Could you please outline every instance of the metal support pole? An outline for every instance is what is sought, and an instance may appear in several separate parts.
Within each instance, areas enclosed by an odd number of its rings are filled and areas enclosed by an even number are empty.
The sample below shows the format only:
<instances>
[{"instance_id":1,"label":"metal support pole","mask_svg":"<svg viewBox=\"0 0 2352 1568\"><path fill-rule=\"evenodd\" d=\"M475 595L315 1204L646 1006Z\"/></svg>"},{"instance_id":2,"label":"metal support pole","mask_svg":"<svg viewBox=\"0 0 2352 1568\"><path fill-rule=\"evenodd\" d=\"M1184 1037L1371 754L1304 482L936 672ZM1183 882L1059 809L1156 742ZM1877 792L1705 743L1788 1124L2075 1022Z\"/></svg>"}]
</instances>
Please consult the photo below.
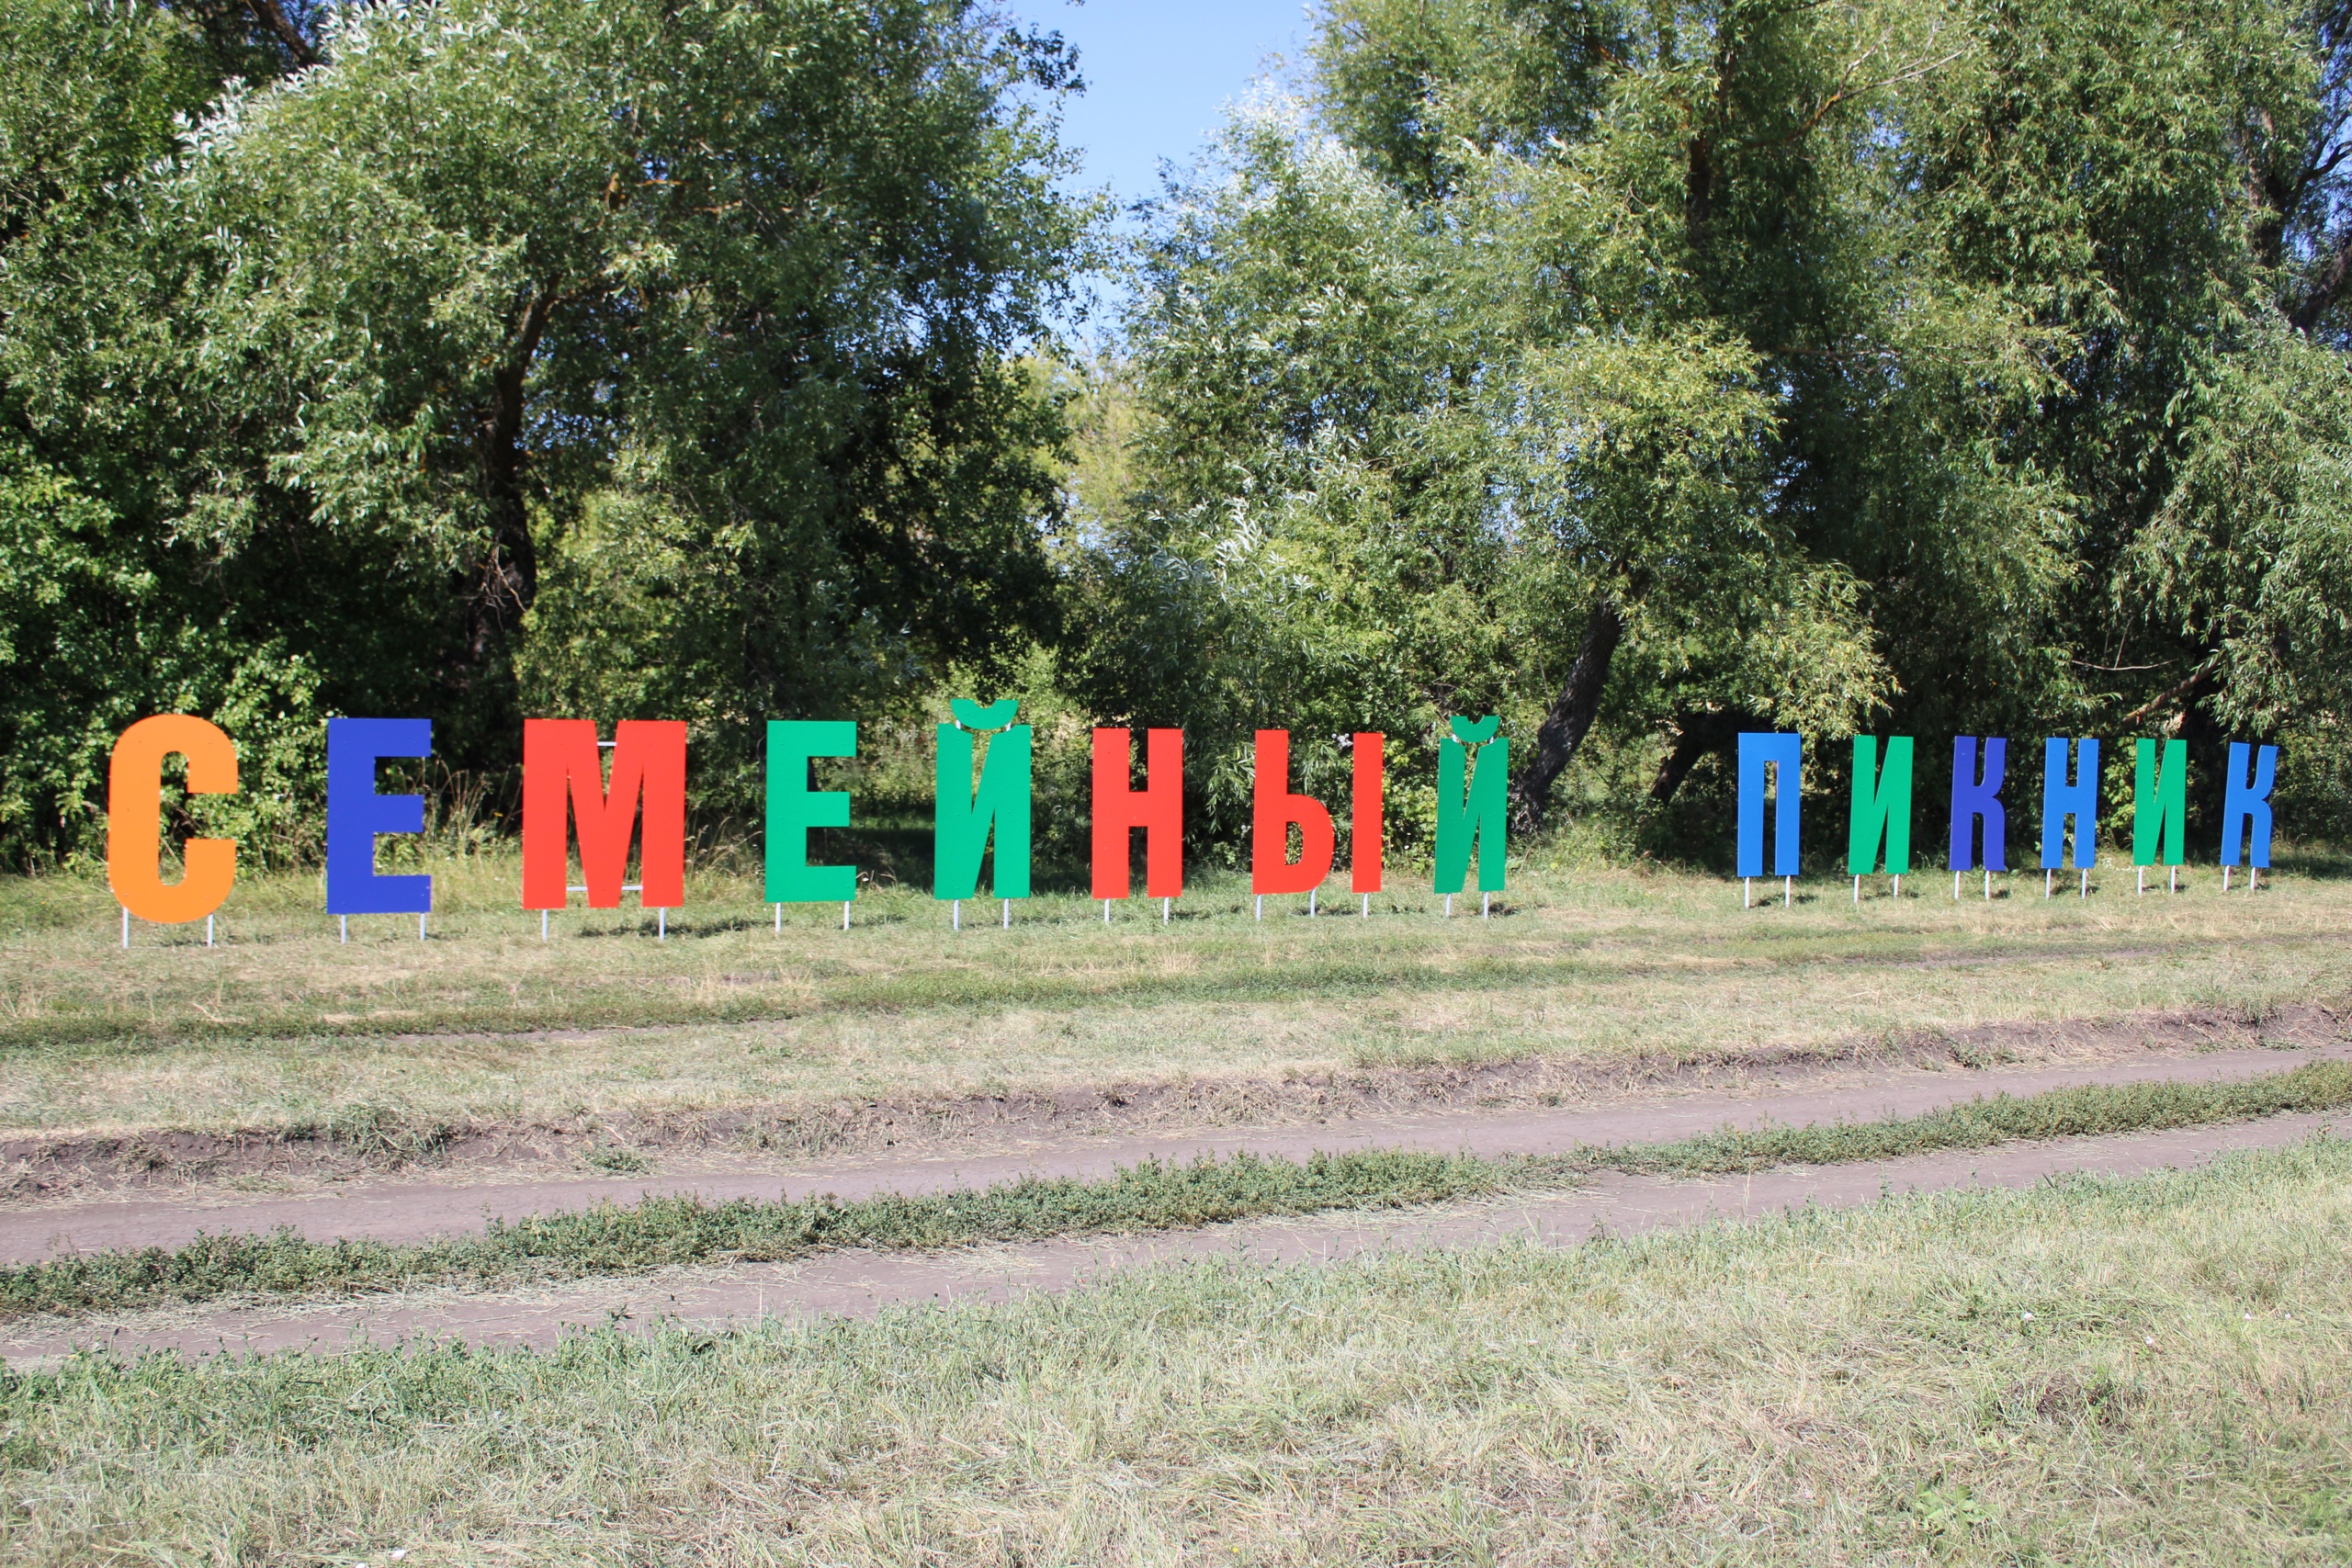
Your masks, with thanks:
<instances>
[{"instance_id":1,"label":"metal support pole","mask_svg":"<svg viewBox=\"0 0 2352 1568\"><path fill-rule=\"evenodd\" d=\"M1784 876L1784 908L1792 908L1792 876Z\"/></svg>"},{"instance_id":2,"label":"metal support pole","mask_svg":"<svg viewBox=\"0 0 2352 1568\"><path fill-rule=\"evenodd\" d=\"M2054 871L2049 868L2045 868L2045 900L2052 897L2052 890Z\"/></svg>"},{"instance_id":3,"label":"metal support pole","mask_svg":"<svg viewBox=\"0 0 2352 1568\"><path fill-rule=\"evenodd\" d=\"M842 930L847 932L851 928L851 902L845 900L843 906Z\"/></svg>"},{"instance_id":4,"label":"metal support pole","mask_svg":"<svg viewBox=\"0 0 2352 1568\"><path fill-rule=\"evenodd\" d=\"M657 910L657 941L666 942L666 907L659 907Z\"/></svg>"},{"instance_id":5,"label":"metal support pole","mask_svg":"<svg viewBox=\"0 0 2352 1568\"><path fill-rule=\"evenodd\" d=\"M1900 885L1901 878L1898 874L1893 877L1893 897L1899 902L1901 897Z\"/></svg>"},{"instance_id":6,"label":"metal support pole","mask_svg":"<svg viewBox=\"0 0 2352 1568\"><path fill-rule=\"evenodd\" d=\"M1449 919L1453 918L1453 896L1449 895L1445 897L1444 907L1445 918Z\"/></svg>"},{"instance_id":7,"label":"metal support pole","mask_svg":"<svg viewBox=\"0 0 2352 1568\"><path fill-rule=\"evenodd\" d=\"M427 914L420 911L419 919L419 939L421 942L427 941Z\"/></svg>"},{"instance_id":8,"label":"metal support pole","mask_svg":"<svg viewBox=\"0 0 2352 1568\"><path fill-rule=\"evenodd\" d=\"M209 948L215 945L214 930L214 916L207 915L207 937L206 945Z\"/></svg>"},{"instance_id":9,"label":"metal support pole","mask_svg":"<svg viewBox=\"0 0 2352 1568\"><path fill-rule=\"evenodd\" d=\"M2233 868L2225 865L2223 869L2225 893L2231 890Z\"/></svg>"},{"instance_id":10,"label":"metal support pole","mask_svg":"<svg viewBox=\"0 0 2352 1568\"><path fill-rule=\"evenodd\" d=\"M1162 914L1163 925L1167 925L1170 919L1170 913L1172 902L1171 898L1164 897Z\"/></svg>"},{"instance_id":11,"label":"metal support pole","mask_svg":"<svg viewBox=\"0 0 2352 1568\"><path fill-rule=\"evenodd\" d=\"M1263 916L1263 896L1256 896L1255 902L1255 920L1262 922Z\"/></svg>"},{"instance_id":12,"label":"metal support pole","mask_svg":"<svg viewBox=\"0 0 2352 1568\"><path fill-rule=\"evenodd\" d=\"M781 903L775 904L775 934L781 936Z\"/></svg>"},{"instance_id":13,"label":"metal support pole","mask_svg":"<svg viewBox=\"0 0 2352 1568\"><path fill-rule=\"evenodd\" d=\"M548 911L542 908L542 940L544 943L548 939Z\"/></svg>"},{"instance_id":14,"label":"metal support pole","mask_svg":"<svg viewBox=\"0 0 2352 1568\"><path fill-rule=\"evenodd\" d=\"M1491 893L1482 891L1482 919L1490 919L1491 913Z\"/></svg>"},{"instance_id":15,"label":"metal support pole","mask_svg":"<svg viewBox=\"0 0 2352 1568\"><path fill-rule=\"evenodd\" d=\"M348 915L339 917L340 928L340 941L347 945L348 936Z\"/></svg>"},{"instance_id":16,"label":"metal support pole","mask_svg":"<svg viewBox=\"0 0 2352 1568\"><path fill-rule=\"evenodd\" d=\"M1988 867L1984 874L1984 895L1985 901L1990 901L1990 871Z\"/></svg>"},{"instance_id":17,"label":"metal support pole","mask_svg":"<svg viewBox=\"0 0 2352 1568\"><path fill-rule=\"evenodd\" d=\"M122 909L121 936L121 945L126 951L130 947L130 916L126 905Z\"/></svg>"},{"instance_id":18,"label":"metal support pole","mask_svg":"<svg viewBox=\"0 0 2352 1568\"><path fill-rule=\"evenodd\" d=\"M1103 922L1107 927L1111 922L1111 901L1107 899L1103 901Z\"/></svg>"},{"instance_id":19,"label":"metal support pole","mask_svg":"<svg viewBox=\"0 0 2352 1568\"><path fill-rule=\"evenodd\" d=\"M1362 896L1362 904L1361 918L1368 919L1369 908L1369 893Z\"/></svg>"},{"instance_id":20,"label":"metal support pole","mask_svg":"<svg viewBox=\"0 0 2352 1568\"><path fill-rule=\"evenodd\" d=\"M1010 930L1010 898L1005 898L1002 902L1002 923L1003 929Z\"/></svg>"},{"instance_id":21,"label":"metal support pole","mask_svg":"<svg viewBox=\"0 0 2352 1568\"><path fill-rule=\"evenodd\" d=\"M1317 918L1317 889L1310 889L1310 919Z\"/></svg>"},{"instance_id":22,"label":"metal support pole","mask_svg":"<svg viewBox=\"0 0 2352 1568\"><path fill-rule=\"evenodd\" d=\"M1853 904L1858 907L1860 900L1860 886L1861 878L1859 874L1853 878Z\"/></svg>"},{"instance_id":23,"label":"metal support pole","mask_svg":"<svg viewBox=\"0 0 2352 1568\"><path fill-rule=\"evenodd\" d=\"M2176 895L2178 890L2177 883L2178 875L2178 866L2175 865L2170 868L2170 891Z\"/></svg>"},{"instance_id":24,"label":"metal support pole","mask_svg":"<svg viewBox=\"0 0 2352 1568\"><path fill-rule=\"evenodd\" d=\"M960 932L960 900L951 900L952 917L952 929Z\"/></svg>"},{"instance_id":25,"label":"metal support pole","mask_svg":"<svg viewBox=\"0 0 2352 1568\"><path fill-rule=\"evenodd\" d=\"M2087 897L2087 869L2079 870L2080 888L2079 894L2080 897L2086 900Z\"/></svg>"},{"instance_id":26,"label":"metal support pole","mask_svg":"<svg viewBox=\"0 0 2352 1568\"><path fill-rule=\"evenodd\" d=\"M1743 910L1752 908L1752 878L1743 878Z\"/></svg>"}]
</instances>

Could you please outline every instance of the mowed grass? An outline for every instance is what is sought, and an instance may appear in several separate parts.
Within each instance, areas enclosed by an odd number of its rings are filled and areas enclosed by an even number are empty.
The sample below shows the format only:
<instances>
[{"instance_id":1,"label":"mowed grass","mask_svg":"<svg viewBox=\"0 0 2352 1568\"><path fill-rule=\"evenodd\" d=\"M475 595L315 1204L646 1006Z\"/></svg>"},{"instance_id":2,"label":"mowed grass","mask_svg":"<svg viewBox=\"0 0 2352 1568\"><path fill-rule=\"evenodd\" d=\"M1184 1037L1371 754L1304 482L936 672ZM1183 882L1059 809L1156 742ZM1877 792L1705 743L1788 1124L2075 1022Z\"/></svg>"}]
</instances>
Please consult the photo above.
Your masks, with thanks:
<instances>
[{"instance_id":1,"label":"mowed grass","mask_svg":"<svg viewBox=\"0 0 2352 1568\"><path fill-rule=\"evenodd\" d=\"M322 906L315 875L241 882L208 949L200 928L136 928L128 953L104 886L72 876L0 881L0 1130L70 1133L164 1127L283 1130L612 1115L674 1115L737 1106L1549 1055L1598 1062L1640 1055L1692 1055L1931 1030L2212 1006L2254 1018L2274 1004L2352 992L2352 883L2319 862L2223 896L2215 872L2191 870L2180 896L2134 896L2130 868L2098 874L2094 897L2043 900L2037 874L1996 880L1997 898L1951 900L1947 878L1913 876L1897 902L1878 877L1858 908L1844 880L1806 883L1797 907L1742 909L1736 882L1650 869L1521 874L1489 921L1466 895L1450 921L1425 891L1376 897L1370 919L1336 878L1311 920L1301 898L1269 899L1262 923L1239 879L1198 879L1167 922L1140 897L1114 909L1071 896L1026 901L1007 931L992 901L966 903L960 933L943 905L903 887L867 892L843 933L837 906L787 909L781 935L750 879L698 874L664 942L638 910L560 913L547 942L519 903L514 858L492 853L442 864L429 942L403 917L356 919L347 946Z\"/></svg>"},{"instance_id":2,"label":"mowed grass","mask_svg":"<svg viewBox=\"0 0 2352 1568\"><path fill-rule=\"evenodd\" d=\"M484 1287L639 1272L690 1263L785 1261L835 1248L913 1249L1199 1226L1253 1217L1396 1208L1556 1187L1597 1171L1685 1176L1871 1160L2012 1142L2143 1132L2352 1107L2352 1063L2321 1062L2246 1081L2075 1086L2026 1097L1996 1096L1913 1117L1861 1122L1736 1128L1661 1144L1577 1147L1555 1156L1499 1157L1371 1150L1294 1159L1242 1154L1185 1164L1148 1161L1100 1179L1024 1178L988 1187L912 1195L711 1202L673 1195L491 1223L483 1232L403 1245L366 1239L309 1240L294 1230L200 1236L180 1247L73 1254L0 1269L0 1316L86 1314L237 1297L330 1296L429 1286Z\"/></svg>"},{"instance_id":3,"label":"mowed grass","mask_svg":"<svg viewBox=\"0 0 2352 1568\"><path fill-rule=\"evenodd\" d=\"M2322 1140L2188 1173L1897 1200L1861 1209L1562 1250L1518 1245L1273 1269L1228 1261L1127 1273L1065 1296L731 1332L590 1333L542 1352L420 1345L250 1359L83 1357L0 1382L0 1555L25 1564L404 1562L964 1564L1237 1563L2322 1563L2352 1553L2352 1145Z\"/></svg>"}]
</instances>

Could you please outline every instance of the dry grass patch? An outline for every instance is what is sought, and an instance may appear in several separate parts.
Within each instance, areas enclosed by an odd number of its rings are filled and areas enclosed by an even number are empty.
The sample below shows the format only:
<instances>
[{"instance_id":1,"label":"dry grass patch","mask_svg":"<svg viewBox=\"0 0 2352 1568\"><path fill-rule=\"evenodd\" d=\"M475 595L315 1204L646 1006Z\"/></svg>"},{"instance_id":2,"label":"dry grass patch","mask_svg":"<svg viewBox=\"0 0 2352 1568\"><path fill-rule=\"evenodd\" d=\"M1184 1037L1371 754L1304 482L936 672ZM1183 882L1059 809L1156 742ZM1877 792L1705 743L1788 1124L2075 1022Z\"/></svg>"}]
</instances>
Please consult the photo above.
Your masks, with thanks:
<instances>
[{"instance_id":1,"label":"dry grass patch","mask_svg":"<svg viewBox=\"0 0 2352 1568\"><path fill-rule=\"evenodd\" d=\"M2331 1141L2179 1175L1951 1195L1571 1251L1510 1247L1275 1269L1224 1263L1147 1271L1060 1298L731 1333L587 1334L549 1353L420 1347L195 1363L91 1357L0 1384L0 1552L25 1563L180 1562L191 1542L217 1562L457 1562L976 1564L1445 1562L2335 1562L2352 1548L2351 1147Z\"/></svg>"},{"instance_id":2,"label":"dry grass patch","mask_svg":"<svg viewBox=\"0 0 2352 1568\"><path fill-rule=\"evenodd\" d=\"M396 921L364 922L344 947L305 879L266 881L230 908L224 945L112 946L111 904L83 884L0 884L0 937L20 923L0 961L0 1128L63 1134L155 1128L300 1130L372 1106L425 1123L675 1113L883 1096L896 1098L1540 1055L1587 1061L1718 1054L1938 1030L2213 1007L2255 1018L2278 1003L2352 992L2352 882L2282 874L2252 897L2200 874L2179 898L2117 893L2043 903L2031 877L1994 905L1937 898L1932 878L1855 908L1841 897L1742 912L1734 884L1680 874L1608 872L1524 878L1498 920L1441 919L1429 897L1392 897L1367 921L1341 912L1312 922L1285 908L1257 923L1238 884L1211 880L1170 928L1129 908L1107 930L1090 901L1035 899L1011 932L980 923L956 934L932 900L896 891L860 901L860 927L846 935L808 911L792 911L779 938L744 885L703 886L669 942L608 933L638 918L569 913L547 944L487 868L454 886L429 943Z\"/></svg>"}]
</instances>

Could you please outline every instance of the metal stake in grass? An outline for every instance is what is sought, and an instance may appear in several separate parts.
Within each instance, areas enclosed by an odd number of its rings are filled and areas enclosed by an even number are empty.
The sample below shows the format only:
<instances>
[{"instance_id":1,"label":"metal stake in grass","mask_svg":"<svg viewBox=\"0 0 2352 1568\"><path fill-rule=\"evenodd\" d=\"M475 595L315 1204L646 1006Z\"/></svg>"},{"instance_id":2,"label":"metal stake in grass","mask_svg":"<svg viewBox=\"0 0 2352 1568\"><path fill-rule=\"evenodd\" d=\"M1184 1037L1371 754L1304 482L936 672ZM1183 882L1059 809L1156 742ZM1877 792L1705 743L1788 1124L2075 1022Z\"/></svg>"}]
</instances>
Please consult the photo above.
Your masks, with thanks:
<instances>
[{"instance_id":1,"label":"metal stake in grass","mask_svg":"<svg viewBox=\"0 0 2352 1568\"><path fill-rule=\"evenodd\" d=\"M122 909L121 938L121 945L126 951L130 947L130 916L126 905Z\"/></svg>"},{"instance_id":2,"label":"metal stake in grass","mask_svg":"<svg viewBox=\"0 0 2352 1568\"><path fill-rule=\"evenodd\" d=\"M1361 914L1362 918L1368 919L1369 910L1369 893L1362 895L1363 904Z\"/></svg>"},{"instance_id":3,"label":"metal stake in grass","mask_svg":"<svg viewBox=\"0 0 2352 1568\"><path fill-rule=\"evenodd\" d=\"M775 907L775 931L776 935L781 936L781 903L777 903Z\"/></svg>"},{"instance_id":4,"label":"metal stake in grass","mask_svg":"<svg viewBox=\"0 0 2352 1568\"><path fill-rule=\"evenodd\" d=\"M1309 911L1310 919L1317 918L1317 889L1310 889L1310 905Z\"/></svg>"},{"instance_id":5,"label":"metal stake in grass","mask_svg":"<svg viewBox=\"0 0 2352 1568\"><path fill-rule=\"evenodd\" d=\"M1111 901L1106 898L1103 902L1103 922L1106 926L1111 924Z\"/></svg>"},{"instance_id":6,"label":"metal stake in grass","mask_svg":"<svg viewBox=\"0 0 2352 1568\"><path fill-rule=\"evenodd\" d=\"M851 902L845 900L843 904L842 931L847 931L851 929Z\"/></svg>"},{"instance_id":7,"label":"metal stake in grass","mask_svg":"<svg viewBox=\"0 0 2352 1568\"><path fill-rule=\"evenodd\" d=\"M1171 898L1164 897L1162 901L1163 905L1162 912L1163 925L1167 925L1170 919L1170 913L1172 902Z\"/></svg>"},{"instance_id":8,"label":"metal stake in grass","mask_svg":"<svg viewBox=\"0 0 2352 1568\"><path fill-rule=\"evenodd\" d=\"M340 942L347 944L348 939L348 916L339 916L340 929Z\"/></svg>"},{"instance_id":9,"label":"metal stake in grass","mask_svg":"<svg viewBox=\"0 0 2352 1568\"><path fill-rule=\"evenodd\" d=\"M1447 895L1444 901L1444 918L1450 920L1453 917L1453 896Z\"/></svg>"},{"instance_id":10,"label":"metal stake in grass","mask_svg":"<svg viewBox=\"0 0 2352 1568\"><path fill-rule=\"evenodd\" d=\"M960 900L951 900L951 914L952 929L960 932Z\"/></svg>"},{"instance_id":11,"label":"metal stake in grass","mask_svg":"<svg viewBox=\"0 0 2352 1568\"><path fill-rule=\"evenodd\" d=\"M1743 878L1743 910L1752 908L1752 878Z\"/></svg>"},{"instance_id":12,"label":"metal stake in grass","mask_svg":"<svg viewBox=\"0 0 2352 1568\"><path fill-rule=\"evenodd\" d=\"M419 939L421 942L427 941L427 914L420 911L419 919Z\"/></svg>"},{"instance_id":13,"label":"metal stake in grass","mask_svg":"<svg viewBox=\"0 0 2352 1568\"><path fill-rule=\"evenodd\" d=\"M2080 881L2080 886L2079 895L2082 899L2087 900L2087 870L2083 870L2079 872Z\"/></svg>"},{"instance_id":14,"label":"metal stake in grass","mask_svg":"<svg viewBox=\"0 0 2352 1568\"><path fill-rule=\"evenodd\" d=\"M543 943L548 940L548 911L542 908L542 938ZM780 906L779 908L779 932L780 931Z\"/></svg>"},{"instance_id":15,"label":"metal stake in grass","mask_svg":"<svg viewBox=\"0 0 2352 1568\"><path fill-rule=\"evenodd\" d=\"M1491 913L1491 893L1482 891L1482 919L1490 919Z\"/></svg>"},{"instance_id":16,"label":"metal stake in grass","mask_svg":"<svg viewBox=\"0 0 2352 1568\"><path fill-rule=\"evenodd\" d=\"M1792 876L1784 876L1784 908L1792 908Z\"/></svg>"},{"instance_id":17,"label":"metal stake in grass","mask_svg":"<svg viewBox=\"0 0 2352 1568\"><path fill-rule=\"evenodd\" d=\"M207 935L206 945L209 948L214 946L214 919L213 915L207 915ZM422 916L421 918L421 937L422 935Z\"/></svg>"},{"instance_id":18,"label":"metal stake in grass","mask_svg":"<svg viewBox=\"0 0 2352 1568\"><path fill-rule=\"evenodd\" d=\"M1002 923L1003 929L1010 930L1010 898L1002 900Z\"/></svg>"},{"instance_id":19,"label":"metal stake in grass","mask_svg":"<svg viewBox=\"0 0 2352 1568\"><path fill-rule=\"evenodd\" d=\"M1255 897L1255 919L1262 923L1263 914L1263 897L1261 894Z\"/></svg>"}]
</instances>

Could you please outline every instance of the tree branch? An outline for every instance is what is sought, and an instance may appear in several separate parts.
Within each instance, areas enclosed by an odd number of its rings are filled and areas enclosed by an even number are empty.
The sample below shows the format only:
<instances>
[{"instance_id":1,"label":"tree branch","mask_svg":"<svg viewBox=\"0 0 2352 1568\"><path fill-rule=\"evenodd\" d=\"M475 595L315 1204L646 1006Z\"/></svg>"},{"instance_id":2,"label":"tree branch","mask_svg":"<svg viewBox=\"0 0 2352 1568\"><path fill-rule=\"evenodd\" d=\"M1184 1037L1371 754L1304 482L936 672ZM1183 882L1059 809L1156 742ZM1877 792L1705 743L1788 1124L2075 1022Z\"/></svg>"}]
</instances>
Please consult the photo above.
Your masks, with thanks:
<instances>
[{"instance_id":1,"label":"tree branch","mask_svg":"<svg viewBox=\"0 0 2352 1568\"><path fill-rule=\"evenodd\" d=\"M245 0L247 7L257 19L283 41L293 57L298 69L307 69L322 64L322 58L287 15L277 0Z\"/></svg>"},{"instance_id":2,"label":"tree branch","mask_svg":"<svg viewBox=\"0 0 2352 1568\"><path fill-rule=\"evenodd\" d=\"M1595 718L1613 653L1624 632L1624 622L1616 606L1604 599L1591 608L1576 659L1566 682L1538 731L1534 759L1522 780L1521 797L1530 819L1541 827L1553 784L1571 761Z\"/></svg>"},{"instance_id":3,"label":"tree branch","mask_svg":"<svg viewBox=\"0 0 2352 1568\"><path fill-rule=\"evenodd\" d=\"M2304 298L2290 314L2289 320L2295 329L2308 335L2334 304L2352 275L2352 231L2347 231Z\"/></svg>"}]
</instances>

